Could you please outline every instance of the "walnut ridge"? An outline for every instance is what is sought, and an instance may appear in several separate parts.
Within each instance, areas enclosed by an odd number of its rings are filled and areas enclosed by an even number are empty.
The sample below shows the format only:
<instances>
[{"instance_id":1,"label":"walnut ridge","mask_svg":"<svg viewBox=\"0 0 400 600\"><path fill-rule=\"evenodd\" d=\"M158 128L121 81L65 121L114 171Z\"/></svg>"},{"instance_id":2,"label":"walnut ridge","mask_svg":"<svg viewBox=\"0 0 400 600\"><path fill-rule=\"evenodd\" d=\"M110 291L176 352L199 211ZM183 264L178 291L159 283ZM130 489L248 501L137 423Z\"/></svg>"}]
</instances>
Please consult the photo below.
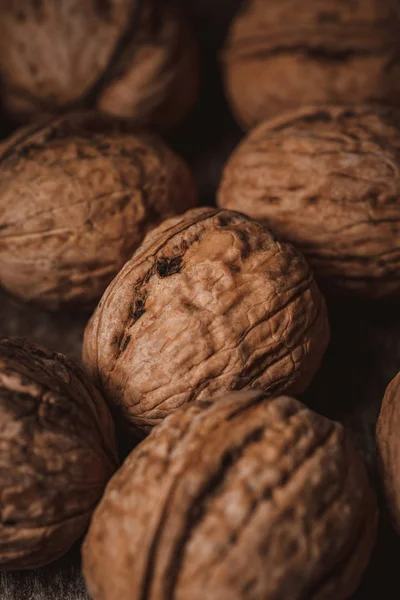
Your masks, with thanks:
<instances>
[{"instance_id":1,"label":"walnut ridge","mask_svg":"<svg viewBox=\"0 0 400 600\"><path fill-rule=\"evenodd\" d=\"M147 430L183 404L227 391L252 386L275 392L288 389L295 394L305 390L319 366L328 341L329 329L324 300L303 257L291 246L279 243L264 226L238 213L201 207L166 221L148 235L140 248L108 287L85 331L83 355L86 369L111 403L139 428Z\"/></svg>"},{"instance_id":2,"label":"walnut ridge","mask_svg":"<svg viewBox=\"0 0 400 600\"><path fill-rule=\"evenodd\" d=\"M228 97L238 121L247 129L268 118L274 117L282 111L310 104L342 103L355 105L370 102L399 104L400 96L400 39L398 33L400 25L400 0L357 0L350 2L337 0L248 0L231 26L223 56L224 72Z\"/></svg>"},{"instance_id":3,"label":"walnut ridge","mask_svg":"<svg viewBox=\"0 0 400 600\"><path fill-rule=\"evenodd\" d=\"M400 111L394 108L325 106L306 108L260 124L236 149L226 165L218 194L218 204L222 207L240 211L264 222L286 240L301 250L309 261L321 286L332 294L343 295L352 294L371 298L396 297L400 296Z\"/></svg>"},{"instance_id":4,"label":"walnut ridge","mask_svg":"<svg viewBox=\"0 0 400 600\"><path fill-rule=\"evenodd\" d=\"M94 307L107 285L140 244L146 233L166 217L182 212L196 204L196 193L192 177L185 163L154 134L128 129L111 119L104 118L90 112L68 114L43 124L20 130L0 149L0 283L13 294L55 310L66 306L85 309Z\"/></svg>"},{"instance_id":5,"label":"walnut ridge","mask_svg":"<svg viewBox=\"0 0 400 600\"><path fill-rule=\"evenodd\" d=\"M194 40L186 26L168 3L156 0L40 0L0 0L0 71L4 104L10 113L22 121L30 120L39 114L55 114L81 106L98 109L112 115L160 127L170 127L185 117L197 96L197 52Z\"/></svg>"},{"instance_id":6,"label":"walnut ridge","mask_svg":"<svg viewBox=\"0 0 400 600\"><path fill-rule=\"evenodd\" d=\"M376 434L378 457L378 462L382 484L386 497L388 509L394 526L398 533L400 533L400 446L399 441L400 437L399 433L400 429L400 373L398 373L388 386L384 396L378 420Z\"/></svg>"},{"instance_id":7,"label":"walnut ridge","mask_svg":"<svg viewBox=\"0 0 400 600\"><path fill-rule=\"evenodd\" d=\"M262 393L236 392L217 402L196 402L177 411L156 428L128 457L120 470L111 480L92 520L83 548L83 570L89 593L94 600L158 600L170 598L195 600L231 598L247 600L306 599L342 600L349 597L358 585L375 541L377 517L376 499L360 456L340 425L314 413L296 400L286 397L266 399Z\"/></svg>"},{"instance_id":8,"label":"walnut ridge","mask_svg":"<svg viewBox=\"0 0 400 600\"><path fill-rule=\"evenodd\" d=\"M94 508L101 496L106 483L117 467L117 458L113 422L104 400L80 370L63 355L51 352L17 338L2 338L0 343L0 569L8 570L38 567L54 560L66 552L85 531Z\"/></svg>"}]
</instances>

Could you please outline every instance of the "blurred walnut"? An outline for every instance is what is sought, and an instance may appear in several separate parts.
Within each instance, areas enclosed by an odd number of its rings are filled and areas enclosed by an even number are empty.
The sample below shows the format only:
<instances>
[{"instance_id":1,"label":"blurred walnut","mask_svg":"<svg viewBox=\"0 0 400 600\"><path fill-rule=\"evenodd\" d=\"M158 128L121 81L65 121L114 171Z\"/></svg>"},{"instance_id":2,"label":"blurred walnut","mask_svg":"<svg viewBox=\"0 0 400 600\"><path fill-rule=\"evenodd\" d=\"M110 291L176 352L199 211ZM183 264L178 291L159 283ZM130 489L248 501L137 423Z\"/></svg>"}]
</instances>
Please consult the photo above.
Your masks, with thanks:
<instances>
[{"instance_id":1,"label":"blurred walnut","mask_svg":"<svg viewBox=\"0 0 400 600\"><path fill-rule=\"evenodd\" d=\"M342 294L352 293L374 298L400 295L400 111L396 109L359 107L359 108L318 107L304 109L261 124L242 142L227 163L219 192L219 203L222 207L240 211L264 222L303 252L314 270L318 281L329 291Z\"/></svg>"},{"instance_id":2,"label":"blurred walnut","mask_svg":"<svg viewBox=\"0 0 400 600\"><path fill-rule=\"evenodd\" d=\"M400 100L400 0L356 0L348 2L341 0L246 0L242 11L232 23L223 58L227 92L236 116L244 127L251 127L263 120L279 113L283 110L316 103L347 103L356 104L376 101L397 104Z\"/></svg>"},{"instance_id":3,"label":"blurred walnut","mask_svg":"<svg viewBox=\"0 0 400 600\"><path fill-rule=\"evenodd\" d=\"M197 53L194 40L167 2L153 0L0 0L0 73L5 104L11 114L23 121L42 113L54 114L78 105L94 107L113 115L156 126L169 127L182 119L193 103L197 92Z\"/></svg>"},{"instance_id":4,"label":"blurred walnut","mask_svg":"<svg viewBox=\"0 0 400 600\"><path fill-rule=\"evenodd\" d=\"M88 308L94 306L108 284L141 242L147 231L166 217L183 211L195 204L194 184L186 165L157 136L141 132L126 132L111 120L99 117L92 113L73 113L40 126L23 129L0 148L0 283L12 293L26 300L33 300L52 310L67 306Z\"/></svg>"},{"instance_id":5,"label":"blurred walnut","mask_svg":"<svg viewBox=\"0 0 400 600\"><path fill-rule=\"evenodd\" d=\"M189 211L183 216L168 220L148 235L141 247L109 286L86 329L84 343L84 360L87 370L112 403L139 428L147 430L181 405L230 390L252 386L273 392L287 390L300 393L308 386L319 365L328 341L329 333L325 304L305 259L291 246L279 243L264 226L238 213L203 208Z\"/></svg>"},{"instance_id":6,"label":"blurred walnut","mask_svg":"<svg viewBox=\"0 0 400 600\"><path fill-rule=\"evenodd\" d=\"M117 467L117 459L113 424L105 402L80 369L60 354L50 352L17 338L2 338L0 345L0 570L31 568L51 562L66 552L85 531L94 508L102 495L105 484Z\"/></svg>"},{"instance_id":7,"label":"blurred walnut","mask_svg":"<svg viewBox=\"0 0 400 600\"><path fill-rule=\"evenodd\" d=\"M260 393L242 392L227 396L218 402L195 402L172 415L135 449L111 481L94 515L83 548L83 567L88 590L93 600L130 600L134 598L190 600L250 600L292 600L344 600L356 589L369 559L376 535L377 513L376 500L361 459L340 425L316 414L294 399L283 397L267 400Z\"/></svg>"},{"instance_id":8,"label":"blurred walnut","mask_svg":"<svg viewBox=\"0 0 400 600\"><path fill-rule=\"evenodd\" d=\"M377 438L378 460L382 482L393 524L400 535L400 372L388 386L384 397L377 425Z\"/></svg>"}]
</instances>

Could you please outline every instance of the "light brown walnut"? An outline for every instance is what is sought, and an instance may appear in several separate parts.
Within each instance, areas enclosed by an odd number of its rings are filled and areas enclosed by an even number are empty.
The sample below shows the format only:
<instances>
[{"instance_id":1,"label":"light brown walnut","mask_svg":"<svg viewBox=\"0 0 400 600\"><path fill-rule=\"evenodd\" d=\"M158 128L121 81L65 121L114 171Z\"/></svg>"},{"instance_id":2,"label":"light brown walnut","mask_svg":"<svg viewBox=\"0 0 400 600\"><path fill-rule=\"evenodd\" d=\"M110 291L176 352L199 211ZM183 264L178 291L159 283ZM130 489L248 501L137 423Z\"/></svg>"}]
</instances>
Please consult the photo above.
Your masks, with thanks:
<instances>
[{"instance_id":1,"label":"light brown walnut","mask_svg":"<svg viewBox=\"0 0 400 600\"><path fill-rule=\"evenodd\" d=\"M378 462L381 479L385 494L390 515L394 526L400 535L400 373L399 373L391 382L387 388L384 396L378 421L376 433L378 456Z\"/></svg>"},{"instance_id":2,"label":"light brown walnut","mask_svg":"<svg viewBox=\"0 0 400 600\"><path fill-rule=\"evenodd\" d=\"M65 307L82 309L93 308L112 279L137 248L147 232L167 217L183 212L196 204L196 192L192 177L185 163L156 135L128 129L114 121L90 112L68 114L45 123L22 129L0 148L0 283L13 294L27 301L33 301L53 310Z\"/></svg>"},{"instance_id":3,"label":"light brown walnut","mask_svg":"<svg viewBox=\"0 0 400 600\"><path fill-rule=\"evenodd\" d=\"M266 399L263 393L236 392L218 401L195 402L171 415L134 450L108 485L104 496L94 514L83 548L83 572L92 600L168 600L219 600L224 599L247 600L342 600L349 597L357 587L369 560L376 536L377 514L376 500L360 456L340 425L313 412L296 400L286 397Z\"/></svg>"},{"instance_id":4,"label":"light brown walnut","mask_svg":"<svg viewBox=\"0 0 400 600\"><path fill-rule=\"evenodd\" d=\"M0 570L34 568L51 562L66 552L86 530L93 510L100 499L106 484L118 465L113 423L106 403L81 370L64 356L47 350L18 338L2 338L0 342Z\"/></svg>"},{"instance_id":5,"label":"light brown walnut","mask_svg":"<svg viewBox=\"0 0 400 600\"><path fill-rule=\"evenodd\" d=\"M87 370L112 404L120 409L123 415L136 426L146 431L180 406L195 400L250 386L274 392L285 390L298 394L306 389L319 366L328 341L329 333L325 302L302 255L289 245L278 242L266 227L238 213L210 208L190 210L182 216L167 220L149 234L140 248L108 287L85 331L84 360Z\"/></svg>"},{"instance_id":6,"label":"light brown walnut","mask_svg":"<svg viewBox=\"0 0 400 600\"><path fill-rule=\"evenodd\" d=\"M399 104L400 98L400 0L245 0L241 11L232 24L223 55L223 63L227 94L237 119L246 129L283 111L310 104L339 103L357 104L371 102Z\"/></svg>"},{"instance_id":7,"label":"light brown walnut","mask_svg":"<svg viewBox=\"0 0 400 600\"><path fill-rule=\"evenodd\" d=\"M40 114L55 114L80 106L96 108L112 115L159 127L170 127L185 117L197 96L197 51L194 39L180 17L171 8L169 3L155 0L0 0L0 72L4 105L13 116L22 121L30 120Z\"/></svg>"},{"instance_id":8,"label":"light brown walnut","mask_svg":"<svg viewBox=\"0 0 400 600\"><path fill-rule=\"evenodd\" d=\"M262 123L244 139L227 162L218 194L218 203L221 207L240 211L267 224L283 238L301 250L314 270L317 280L326 291L334 295L352 295L373 298L400 297L400 110L393 108L324 106L305 108Z\"/></svg>"}]
</instances>

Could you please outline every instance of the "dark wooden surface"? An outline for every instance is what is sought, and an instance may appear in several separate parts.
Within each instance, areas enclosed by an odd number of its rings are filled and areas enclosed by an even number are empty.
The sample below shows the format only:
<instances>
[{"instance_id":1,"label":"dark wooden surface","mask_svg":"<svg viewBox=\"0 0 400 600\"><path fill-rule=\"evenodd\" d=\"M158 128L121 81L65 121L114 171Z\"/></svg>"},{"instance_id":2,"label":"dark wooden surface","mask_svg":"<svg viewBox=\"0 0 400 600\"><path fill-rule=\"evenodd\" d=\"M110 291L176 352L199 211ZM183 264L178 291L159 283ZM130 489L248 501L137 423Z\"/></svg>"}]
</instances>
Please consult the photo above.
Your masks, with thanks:
<instances>
[{"instance_id":1,"label":"dark wooden surface","mask_svg":"<svg viewBox=\"0 0 400 600\"><path fill-rule=\"evenodd\" d=\"M341 421L348 427L367 462L374 484L379 492L375 469L375 449L374 434L376 421L385 387L400 368L400 313L397 305L333 304L329 306L332 334L332 340L321 370L303 400L321 413ZM240 0L180 0L194 25L202 50L202 79L201 100L186 124L171 142L184 155L194 168L204 204L213 204L222 166L241 134L230 116L223 97L216 56L227 25ZM87 315L56 315L32 309L0 292L0 336L20 335L43 344L52 349L66 353L76 361L80 360L82 335ZM79 569L79 543L67 556L51 566L32 572L0 574L0 600L82 600L87 598ZM369 568L362 583L353 600L383 597L387 600L400 597L400 579L398 571L400 540L392 531L385 514L384 504L380 498L382 510L378 542ZM0 125L3 137L9 126L3 116Z\"/></svg>"}]
</instances>

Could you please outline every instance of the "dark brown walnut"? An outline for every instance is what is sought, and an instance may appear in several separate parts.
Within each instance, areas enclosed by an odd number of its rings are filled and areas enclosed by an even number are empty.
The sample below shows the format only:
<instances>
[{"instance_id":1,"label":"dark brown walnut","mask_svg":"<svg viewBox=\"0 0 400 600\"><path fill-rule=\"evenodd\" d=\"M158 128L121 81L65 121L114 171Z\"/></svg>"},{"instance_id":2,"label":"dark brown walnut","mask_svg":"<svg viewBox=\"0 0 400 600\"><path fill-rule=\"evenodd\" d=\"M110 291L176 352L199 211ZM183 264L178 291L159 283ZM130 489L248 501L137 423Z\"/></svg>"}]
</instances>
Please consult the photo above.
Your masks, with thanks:
<instances>
[{"instance_id":1,"label":"dark brown walnut","mask_svg":"<svg viewBox=\"0 0 400 600\"><path fill-rule=\"evenodd\" d=\"M379 469L382 483L386 497L388 509L392 519L393 525L400 535L400 372L391 382L387 388L384 396L378 421L376 433Z\"/></svg>"},{"instance_id":2,"label":"dark brown walnut","mask_svg":"<svg viewBox=\"0 0 400 600\"><path fill-rule=\"evenodd\" d=\"M248 128L285 110L317 103L347 103L356 104L371 102L399 104L400 98L400 0L356 0L349 2L338 0L247 0L231 27L223 57L224 72L228 97L237 118L244 128Z\"/></svg>"},{"instance_id":3,"label":"dark brown walnut","mask_svg":"<svg viewBox=\"0 0 400 600\"><path fill-rule=\"evenodd\" d=\"M62 355L49 351L18 338L2 338L0 342L0 569L8 570L38 567L54 560L67 551L86 529L92 513L102 494L106 483L118 466L113 422L104 400L79 368Z\"/></svg>"},{"instance_id":4,"label":"dark brown walnut","mask_svg":"<svg viewBox=\"0 0 400 600\"><path fill-rule=\"evenodd\" d=\"M83 548L83 568L88 590L93 600L168 600L204 600L238 599L249 600L329 600L341 600L349 597L359 584L375 541L377 518L376 500L360 456L340 425L314 413L293 398L266 399L262 393L236 392L216 402L197 402L174 413L131 453L120 470L111 480L92 520Z\"/></svg>"},{"instance_id":5,"label":"dark brown walnut","mask_svg":"<svg viewBox=\"0 0 400 600\"><path fill-rule=\"evenodd\" d=\"M148 235L141 247L109 286L85 331L83 355L87 370L112 404L136 426L146 431L181 405L231 390L254 386L273 392L288 390L297 394L306 389L319 366L328 341L329 331L325 303L304 258L291 246L277 241L266 227L238 213L208 208L190 210L185 215L168 220Z\"/></svg>"},{"instance_id":6,"label":"dark brown walnut","mask_svg":"<svg viewBox=\"0 0 400 600\"><path fill-rule=\"evenodd\" d=\"M197 53L194 40L181 19L164 0L53 0L0 0L0 73L4 105L13 116L22 121L30 120L38 114L55 114L78 105L94 107L116 116L162 127L170 127L185 117L197 94Z\"/></svg>"},{"instance_id":7,"label":"dark brown walnut","mask_svg":"<svg viewBox=\"0 0 400 600\"><path fill-rule=\"evenodd\" d=\"M344 295L353 294L374 298L400 296L400 111L396 109L361 107L331 107L306 108L263 123L252 132L238 147L226 165L219 191L218 203L222 207L240 211L264 222L304 253L322 286L331 293Z\"/></svg>"},{"instance_id":8,"label":"dark brown walnut","mask_svg":"<svg viewBox=\"0 0 400 600\"><path fill-rule=\"evenodd\" d=\"M147 232L166 217L182 212L197 203L194 183L186 164L155 135L139 131L127 131L112 120L86 112L69 114L46 123L21 130L0 149L0 282L6 289L25 300L34 301L50 309L68 308L93 308L108 284L137 248Z\"/></svg>"}]
</instances>

